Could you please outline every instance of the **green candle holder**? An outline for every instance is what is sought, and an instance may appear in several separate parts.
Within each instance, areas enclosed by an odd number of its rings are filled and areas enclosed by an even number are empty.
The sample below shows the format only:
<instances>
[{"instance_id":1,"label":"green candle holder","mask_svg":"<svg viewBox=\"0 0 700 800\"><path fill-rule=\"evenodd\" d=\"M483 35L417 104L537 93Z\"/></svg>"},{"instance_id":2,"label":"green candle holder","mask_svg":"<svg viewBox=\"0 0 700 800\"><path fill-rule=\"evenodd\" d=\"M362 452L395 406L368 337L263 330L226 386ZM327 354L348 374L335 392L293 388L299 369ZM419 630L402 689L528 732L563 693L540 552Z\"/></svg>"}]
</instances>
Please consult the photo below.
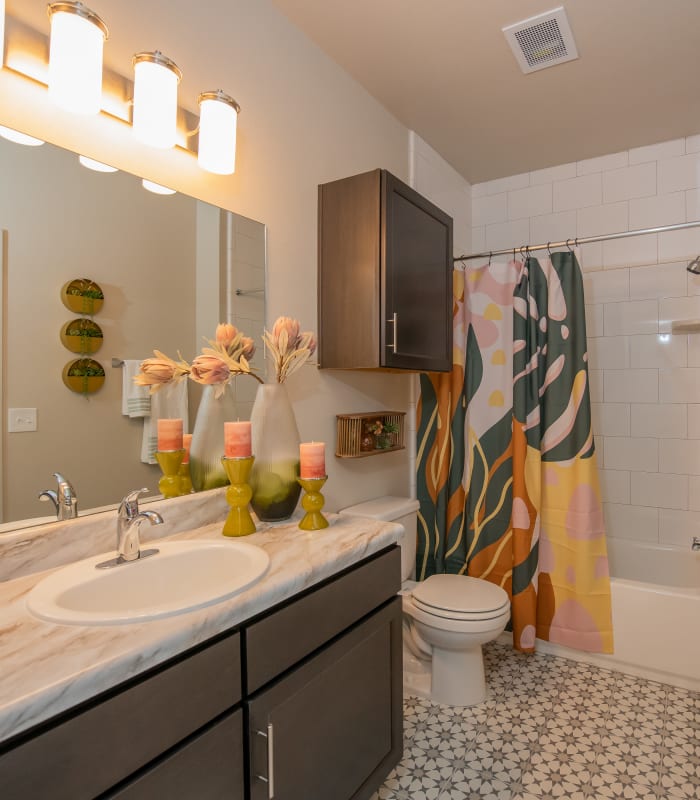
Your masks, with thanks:
<instances>
[{"instance_id":1,"label":"green candle holder","mask_svg":"<svg viewBox=\"0 0 700 800\"><path fill-rule=\"evenodd\" d=\"M297 479L305 493L302 499L302 506L306 512L305 515L299 523L298 527L303 530L309 531L320 530L329 527L328 520L322 515L321 510L324 506L325 500L321 490L327 480L327 476L307 479L301 478Z\"/></svg>"},{"instance_id":2,"label":"green candle holder","mask_svg":"<svg viewBox=\"0 0 700 800\"><path fill-rule=\"evenodd\" d=\"M235 537L249 535L257 530L248 508L252 495L252 490L248 483L248 480L255 456L232 458L223 456L221 461L230 483L226 496L227 501L231 508L222 532L226 536Z\"/></svg>"},{"instance_id":3,"label":"green candle holder","mask_svg":"<svg viewBox=\"0 0 700 800\"><path fill-rule=\"evenodd\" d=\"M180 495L186 495L192 493L193 489L190 472L189 462L181 464L178 473L180 481Z\"/></svg>"},{"instance_id":4,"label":"green candle holder","mask_svg":"<svg viewBox=\"0 0 700 800\"><path fill-rule=\"evenodd\" d=\"M159 464L163 473L163 477L159 480L159 489L164 498L172 498L180 496L181 480L180 482L179 470L185 454L185 449L167 451L155 451L155 457Z\"/></svg>"}]
</instances>

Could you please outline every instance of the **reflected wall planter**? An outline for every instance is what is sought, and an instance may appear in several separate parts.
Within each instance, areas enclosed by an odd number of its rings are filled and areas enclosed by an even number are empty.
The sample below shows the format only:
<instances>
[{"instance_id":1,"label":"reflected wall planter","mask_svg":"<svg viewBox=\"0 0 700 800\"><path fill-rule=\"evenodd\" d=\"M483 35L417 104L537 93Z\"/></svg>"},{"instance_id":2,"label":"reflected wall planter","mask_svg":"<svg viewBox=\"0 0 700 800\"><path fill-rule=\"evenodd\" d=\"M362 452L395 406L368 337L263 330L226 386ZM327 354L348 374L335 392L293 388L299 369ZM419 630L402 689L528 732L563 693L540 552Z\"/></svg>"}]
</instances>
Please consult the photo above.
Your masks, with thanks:
<instances>
[{"instance_id":1,"label":"reflected wall planter","mask_svg":"<svg viewBox=\"0 0 700 800\"><path fill-rule=\"evenodd\" d=\"M229 481L221 460L224 453L224 422L237 420L234 390L232 384L226 384L223 394L219 397L214 397L217 386L209 385L204 387L195 422L190 449L190 473L193 489L197 492L228 485Z\"/></svg>"},{"instance_id":2,"label":"reflected wall planter","mask_svg":"<svg viewBox=\"0 0 700 800\"><path fill-rule=\"evenodd\" d=\"M63 303L67 308L76 313L90 315L99 312L104 302L104 295L100 286L89 278L77 278L65 283L61 290L61 299Z\"/></svg>"},{"instance_id":3,"label":"reflected wall planter","mask_svg":"<svg viewBox=\"0 0 700 800\"><path fill-rule=\"evenodd\" d=\"M82 355L88 355L93 354L99 350L103 343L103 333L99 325L92 320L84 317L80 317L67 322L62 328L60 334L61 342L67 349L74 353L78 353Z\"/></svg>"},{"instance_id":4,"label":"reflected wall planter","mask_svg":"<svg viewBox=\"0 0 700 800\"><path fill-rule=\"evenodd\" d=\"M63 370L62 379L65 385L73 392L86 395L95 393L101 388L105 380L105 375L104 370L101 364L93 359L85 358L76 359L66 364Z\"/></svg>"},{"instance_id":5,"label":"reflected wall planter","mask_svg":"<svg viewBox=\"0 0 700 800\"><path fill-rule=\"evenodd\" d=\"M292 406L283 383L259 385L251 416L252 430L252 447L255 460L249 482L253 492L251 506L261 521L281 521L289 518L296 508L302 487L298 484L299 472L299 450L300 438Z\"/></svg>"}]
</instances>

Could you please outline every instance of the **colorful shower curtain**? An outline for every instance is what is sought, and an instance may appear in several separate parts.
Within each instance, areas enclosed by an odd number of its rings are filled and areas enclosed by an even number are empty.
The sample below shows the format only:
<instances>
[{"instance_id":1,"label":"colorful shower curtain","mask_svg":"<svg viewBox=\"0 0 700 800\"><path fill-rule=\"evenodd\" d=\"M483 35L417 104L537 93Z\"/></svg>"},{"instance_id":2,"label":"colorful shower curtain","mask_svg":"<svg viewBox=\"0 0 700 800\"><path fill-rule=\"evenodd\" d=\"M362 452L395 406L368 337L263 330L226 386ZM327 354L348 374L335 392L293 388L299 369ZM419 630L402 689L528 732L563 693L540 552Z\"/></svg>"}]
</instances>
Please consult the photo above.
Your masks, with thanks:
<instances>
[{"instance_id":1,"label":"colorful shower curtain","mask_svg":"<svg viewBox=\"0 0 700 800\"><path fill-rule=\"evenodd\" d=\"M543 259L493 264L454 273L454 348L452 373L421 375L418 442L419 539L417 573L420 579L437 572L462 573L487 579L505 588L511 596L514 647L525 652L534 651L535 637L590 651L612 652L612 635L607 554L590 417L583 293L580 270L573 253L565 252Z\"/></svg>"}]
</instances>

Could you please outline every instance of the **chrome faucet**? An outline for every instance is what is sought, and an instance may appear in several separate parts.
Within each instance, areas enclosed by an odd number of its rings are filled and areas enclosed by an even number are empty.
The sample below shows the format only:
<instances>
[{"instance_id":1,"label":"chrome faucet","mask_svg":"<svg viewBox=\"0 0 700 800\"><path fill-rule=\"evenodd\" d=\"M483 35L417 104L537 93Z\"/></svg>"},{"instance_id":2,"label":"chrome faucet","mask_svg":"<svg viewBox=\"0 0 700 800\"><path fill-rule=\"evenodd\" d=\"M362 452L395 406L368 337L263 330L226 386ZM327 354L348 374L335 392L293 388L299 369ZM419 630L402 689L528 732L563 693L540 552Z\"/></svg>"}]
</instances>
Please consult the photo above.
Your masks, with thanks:
<instances>
[{"instance_id":1,"label":"chrome faucet","mask_svg":"<svg viewBox=\"0 0 700 800\"><path fill-rule=\"evenodd\" d=\"M38 496L40 500L51 500L55 507L57 519L60 520L72 519L78 516L78 500L75 490L70 482L58 472L52 474L57 479L58 485L57 491L51 490L44 490L40 492Z\"/></svg>"},{"instance_id":2,"label":"chrome faucet","mask_svg":"<svg viewBox=\"0 0 700 800\"><path fill-rule=\"evenodd\" d=\"M117 557L98 564L96 568L108 568L126 563L130 563L154 555L159 552L156 548L145 550L140 550L139 526L144 520L148 520L151 525L158 525L163 523L163 519L159 513L151 510L139 511L138 499L139 495L149 491L147 487L131 492L124 497L119 506L117 522Z\"/></svg>"},{"instance_id":3,"label":"chrome faucet","mask_svg":"<svg viewBox=\"0 0 700 800\"><path fill-rule=\"evenodd\" d=\"M694 551L700 551L700 537L693 537L691 548Z\"/></svg>"}]
</instances>

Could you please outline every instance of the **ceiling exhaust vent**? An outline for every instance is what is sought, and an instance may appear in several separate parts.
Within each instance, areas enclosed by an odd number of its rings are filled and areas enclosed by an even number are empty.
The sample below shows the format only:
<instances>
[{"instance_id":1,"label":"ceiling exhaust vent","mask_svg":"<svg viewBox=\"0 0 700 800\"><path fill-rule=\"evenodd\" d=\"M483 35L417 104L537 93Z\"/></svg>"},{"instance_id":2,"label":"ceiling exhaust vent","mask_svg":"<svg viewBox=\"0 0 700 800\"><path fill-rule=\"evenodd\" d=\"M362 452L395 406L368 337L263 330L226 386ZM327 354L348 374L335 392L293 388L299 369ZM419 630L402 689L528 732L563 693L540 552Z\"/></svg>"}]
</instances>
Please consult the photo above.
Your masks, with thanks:
<instances>
[{"instance_id":1,"label":"ceiling exhaust vent","mask_svg":"<svg viewBox=\"0 0 700 800\"><path fill-rule=\"evenodd\" d=\"M578 54L566 13L563 7L559 7L506 27L502 29L512 49L522 71L528 73L579 58Z\"/></svg>"}]
</instances>

